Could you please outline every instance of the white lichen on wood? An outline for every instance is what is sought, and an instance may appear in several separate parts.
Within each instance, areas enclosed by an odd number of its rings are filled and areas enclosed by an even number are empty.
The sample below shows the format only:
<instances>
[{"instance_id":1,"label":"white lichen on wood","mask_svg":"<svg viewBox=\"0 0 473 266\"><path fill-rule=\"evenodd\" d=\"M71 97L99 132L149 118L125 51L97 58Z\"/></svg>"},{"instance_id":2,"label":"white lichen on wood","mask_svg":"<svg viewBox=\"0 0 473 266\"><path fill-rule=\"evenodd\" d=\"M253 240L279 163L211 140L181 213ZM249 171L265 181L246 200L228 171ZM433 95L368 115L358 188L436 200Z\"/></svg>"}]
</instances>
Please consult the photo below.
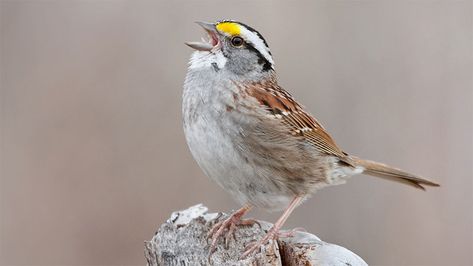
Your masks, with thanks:
<instances>
[{"instance_id":1,"label":"white lichen on wood","mask_svg":"<svg viewBox=\"0 0 473 266\"><path fill-rule=\"evenodd\" d=\"M281 238L276 242L265 245L260 252L243 260L239 259L247 244L264 236L271 224L260 220L261 227L257 225L249 226L239 226L235 233L235 239L230 238L229 243L224 243L223 237L219 242L215 252L209 255L210 241L207 236L209 231L215 223L227 217L227 214L215 213L207 213L208 209L200 204L181 211L174 212L168 220L158 230L152 240L145 242L145 256L149 266L166 265L341 265L362 266L367 265L358 255L340 246L324 242L314 235L303 232L297 232L291 237Z\"/></svg>"}]
</instances>

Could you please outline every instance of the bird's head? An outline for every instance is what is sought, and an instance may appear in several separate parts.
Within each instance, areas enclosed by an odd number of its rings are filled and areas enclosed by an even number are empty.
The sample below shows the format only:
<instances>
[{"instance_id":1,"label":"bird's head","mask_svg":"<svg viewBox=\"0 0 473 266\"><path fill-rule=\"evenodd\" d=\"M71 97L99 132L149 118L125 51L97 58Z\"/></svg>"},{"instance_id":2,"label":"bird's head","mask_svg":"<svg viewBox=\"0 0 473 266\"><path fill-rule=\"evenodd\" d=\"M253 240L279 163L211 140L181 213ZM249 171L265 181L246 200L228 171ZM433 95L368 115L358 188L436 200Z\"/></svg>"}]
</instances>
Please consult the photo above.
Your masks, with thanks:
<instances>
[{"instance_id":1,"label":"bird's head","mask_svg":"<svg viewBox=\"0 0 473 266\"><path fill-rule=\"evenodd\" d=\"M212 67L217 72L221 70L229 71L233 74L241 76L244 75L248 77L268 74L274 71L274 62L270 51L266 41L260 33L251 27L243 23L229 20L225 20L214 23L196 22L208 33L208 40L202 40L202 42L186 42L187 45L196 50L191 60L190 67Z\"/></svg>"}]
</instances>

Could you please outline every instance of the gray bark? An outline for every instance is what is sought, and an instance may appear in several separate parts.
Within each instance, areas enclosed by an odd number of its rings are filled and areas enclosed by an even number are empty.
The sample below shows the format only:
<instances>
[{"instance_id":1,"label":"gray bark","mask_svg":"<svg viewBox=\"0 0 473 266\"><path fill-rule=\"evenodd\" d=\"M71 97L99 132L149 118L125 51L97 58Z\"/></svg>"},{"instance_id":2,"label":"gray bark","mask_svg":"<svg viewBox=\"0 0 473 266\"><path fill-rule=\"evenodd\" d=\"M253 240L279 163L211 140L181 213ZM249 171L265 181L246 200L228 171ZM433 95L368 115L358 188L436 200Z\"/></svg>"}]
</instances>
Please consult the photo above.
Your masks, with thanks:
<instances>
[{"instance_id":1,"label":"gray bark","mask_svg":"<svg viewBox=\"0 0 473 266\"><path fill-rule=\"evenodd\" d=\"M296 232L294 236L281 238L273 243L269 243L262 247L260 252L242 260L238 259L247 244L264 236L272 224L260 220L261 227L257 225L249 226L239 226L235 232L235 238L225 243L223 238L220 239L215 252L209 255L210 242L207 236L208 232L216 222L229 216L221 213L207 213L207 208L200 204L185 210L174 212L171 216L158 230L151 241L145 241L145 256L149 266L166 265L327 265L362 266L367 265L359 256L348 250L337 245L324 242L314 235L303 232Z\"/></svg>"}]
</instances>

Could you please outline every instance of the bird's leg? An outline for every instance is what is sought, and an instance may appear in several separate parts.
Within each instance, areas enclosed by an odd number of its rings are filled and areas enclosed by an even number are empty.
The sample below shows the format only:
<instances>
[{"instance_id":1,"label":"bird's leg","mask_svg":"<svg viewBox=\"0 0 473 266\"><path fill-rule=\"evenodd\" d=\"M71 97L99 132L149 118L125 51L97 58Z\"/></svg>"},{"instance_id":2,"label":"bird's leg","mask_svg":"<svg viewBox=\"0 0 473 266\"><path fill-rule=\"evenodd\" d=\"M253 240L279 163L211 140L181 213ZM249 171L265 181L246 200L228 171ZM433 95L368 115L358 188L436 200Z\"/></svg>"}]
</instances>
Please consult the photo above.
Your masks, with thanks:
<instances>
[{"instance_id":1,"label":"bird's leg","mask_svg":"<svg viewBox=\"0 0 473 266\"><path fill-rule=\"evenodd\" d=\"M224 234L225 230L228 229L228 230L225 236L225 243L227 243L229 236L234 236L234 231L237 225L252 225L256 223L259 224L256 220L249 219L247 220L241 220L242 216L248 212L252 207L251 205L247 204L241 208L233 213L228 218L224 220L219 222L213 226L208 235L212 239L210 249L211 254L214 251L219 237Z\"/></svg>"},{"instance_id":2,"label":"bird's leg","mask_svg":"<svg viewBox=\"0 0 473 266\"><path fill-rule=\"evenodd\" d=\"M249 244L246 248L246 250L242 255L240 258L243 259L254 252L256 250L267 243L268 241L277 239L279 230L283 225L289 216L292 212L298 205L302 199L302 197L298 196L293 199L282 215L271 228L263 238L258 241L254 243Z\"/></svg>"}]
</instances>

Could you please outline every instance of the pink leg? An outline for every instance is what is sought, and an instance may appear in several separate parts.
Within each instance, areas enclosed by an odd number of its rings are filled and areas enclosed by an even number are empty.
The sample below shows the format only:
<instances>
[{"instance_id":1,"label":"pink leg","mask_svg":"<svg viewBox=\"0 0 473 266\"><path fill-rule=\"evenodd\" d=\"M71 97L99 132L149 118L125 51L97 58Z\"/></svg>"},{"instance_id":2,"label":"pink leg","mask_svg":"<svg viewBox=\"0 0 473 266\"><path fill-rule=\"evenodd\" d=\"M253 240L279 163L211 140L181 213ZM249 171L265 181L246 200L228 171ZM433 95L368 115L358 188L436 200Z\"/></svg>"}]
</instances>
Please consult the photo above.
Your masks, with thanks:
<instances>
[{"instance_id":1,"label":"pink leg","mask_svg":"<svg viewBox=\"0 0 473 266\"><path fill-rule=\"evenodd\" d=\"M242 259L253 253L254 251L267 243L268 241L276 239L278 236L278 232L294 209L295 209L302 199L302 197L298 196L299 197L295 197L286 209L282 215L264 237L255 243L249 245L244 253L242 254L241 259Z\"/></svg>"},{"instance_id":2,"label":"pink leg","mask_svg":"<svg viewBox=\"0 0 473 266\"><path fill-rule=\"evenodd\" d=\"M229 236L233 235L235 229L237 225L252 225L255 223L259 223L255 220L241 220L242 216L248 212L248 211L253 207L247 204L238 210L231 214L229 218L219 222L213 226L208 235L212 238L210 249L211 254L215 250L218 239L221 235L223 235L225 230L228 229L228 230L225 236L225 243L227 243Z\"/></svg>"}]
</instances>

